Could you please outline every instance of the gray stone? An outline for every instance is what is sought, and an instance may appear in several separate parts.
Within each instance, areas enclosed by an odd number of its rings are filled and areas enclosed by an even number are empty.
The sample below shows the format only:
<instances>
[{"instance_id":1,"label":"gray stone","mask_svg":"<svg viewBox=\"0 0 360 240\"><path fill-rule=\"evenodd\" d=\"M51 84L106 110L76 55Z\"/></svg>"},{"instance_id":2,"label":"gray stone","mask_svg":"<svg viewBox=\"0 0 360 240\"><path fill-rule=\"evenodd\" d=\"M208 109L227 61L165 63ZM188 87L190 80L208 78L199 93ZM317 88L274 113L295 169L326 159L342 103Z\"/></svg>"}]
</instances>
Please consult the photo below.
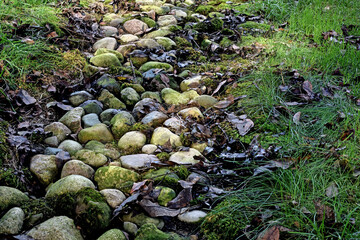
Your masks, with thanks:
<instances>
[{"instance_id":1,"label":"gray stone","mask_svg":"<svg viewBox=\"0 0 360 240\"><path fill-rule=\"evenodd\" d=\"M103 108L103 104L100 102L96 100L87 100L87 101L81 104L80 107L82 107L85 111L86 114L94 113L98 115L103 111L102 106Z\"/></svg>"},{"instance_id":2,"label":"gray stone","mask_svg":"<svg viewBox=\"0 0 360 240\"><path fill-rule=\"evenodd\" d=\"M90 100L94 98L93 95L92 95L86 91L78 91L73 93L72 93L69 98L69 100L74 107L79 106L79 105L87 100Z\"/></svg>"},{"instance_id":3,"label":"gray stone","mask_svg":"<svg viewBox=\"0 0 360 240\"><path fill-rule=\"evenodd\" d=\"M106 156L100 153L97 153L91 150L85 149L81 149L83 150L79 150L75 155L74 158L83 162L93 167L100 167L107 163L107 159Z\"/></svg>"},{"instance_id":4,"label":"gray stone","mask_svg":"<svg viewBox=\"0 0 360 240\"><path fill-rule=\"evenodd\" d=\"M118 27L125 22L126 19L124 18L118 18L111 20L111 21L109 25L113 27L117 27L116 28Z\"/></svg>"},{"instance_id":5,"label":"gray stone","mask_svg":"<svg viewBox=\"0 0 360 240\"><path fill-rule=\"evenodd\" d=\"M91 180L95 172L93 168L81 161L77 160L70 160L64 164L63 169L62 167L61 178L62 178L66 177L70 175L80 175L85 177Z\"/></svg>"},{"instance_id":6,"label":"gray stone","mask_svg":"<svg viewBox=\"0 0 360 240\"><path fill-rule=\"evenodd\" d=\"M157 22L160 27L171 25L177 25L177 21L175 17L172 15L163 15L165 16L161 16L158 18L158 22Z\"/></svg>"},{"instance_id":7,"label":"gray stone","mask_svg":"<svg viewBox=\"0 0 360 240\"><path fill-rule=\"evenodd\" d=\"M44 143L52 147L57 147L59 145L59 141L57 137L56 136L52 136L50 137L49 137L45 139L44 138Z\"/></svg>"},{"instance_id":8,"label":"gray stone","mask_svg":"<svg viewBox=\"0 0 360 240\"><path fill-rule=\"evenodd\" d=\"M112 26L101 26L100 28L103 33L106 37L111 37L109 36L117 35L118 33L118 29Z\"/></svg>"},{"instance_id":9,"label":"gray stone","mask_svg":"<svg viewBox=\"0 0 360 240\"><path fill-rule=\"evenodd\" d=\"M104 143L112 142L114 139L113 135L112 134L106 125L102 123L100 123L90 127L86 128L80 131L78 135L78 139L80 143L87 143L88 141L95 140Z\"/></svg>"},{"instance_id":10,"label":"gray stone","mask_svg":"<svg viewBox=\"0 0 360 240\"><path fill-rule=\"evenodd\" d=\"M30 171L39 179L40 183L46 186L53 182L55 180L58 173L58 168L56 163L57 161L55 156L53 155L45 155L40 154L33 156L30 161Z\"/></svg>"},{"instance_id":11,"label":"gray stone","mask_svg":"<svg viewBox=\"0 0 360 240\"><path fill-rule=\"evenodd\" d=\"M131 34L124 34L120 36L120 41L125 44L139 40L140 39L136 36Z\"/></svg>"},{"instance_id":12,"label":"gray stone","mask_svg":"<svg viewBox=\"0 0 360 240\"><path fill-rule=\"evenodd\" d=\"M23 193L17 189L5 186L0 186L0 212L6 210L11 207L18 206L29 200L28 196Z\"/></svg>"},{"instance_id":13,"label":"gray stone","mask_svg":"<svg viewBox=\"0 0 360 240\"><path fill-rule=\"evenodd\" d=\"M65 140L68 135L71 134L71 130L66 126L63 123L59 122L53 122L45 127L44 130L46 132L52 132L54 136L56 136L59 142Z\"/></svg>"},{"instance_id":14,"label":"gray stone","mask_svg":"<svg viewBox=\"0 0 360 240\"><path fill-rule=\"evenodd\" d=\"M117 43L115 38L110 37L106 37L104 38L99 40L94 44L93 48L95 51L100 48L104 48L108 49L113 50L116 48Z\"/></svg>"},{"instance_id":15,"label":"gray stone","mask_svg":"<svg viewBox=\"0 0 360 240\"><path fill-rule=\"evenodd\" d=\"M184 121L175 117L173 117L168 119L164 122L164 126L175 132L180 132L185 126L185 125Z\"/></svg>"},{"instance_id":16,"label":"gray stone","mask_svg":"<svg viewBox=\"0 0 360 240\"><path fill-rule=\"evenodd\" d=\"M73 220L65 216L58 216L47 220L39 225L30 230L27 235L35 239L48 240L55 240L53 239L62 240L81 240L83 239L79 231L76 227Z\"/></svg>"},{"instance_id":17,"label":"gray stone","mask_svg":"<svg viewBox=\"0 0 360 240\"><path fill-rule=\"evenodd\" d=\"M129 154L138 152L145 144L146 142L146 135L138 131L131 131L126 133L119 139L118 146L120 150L124 153L125 153Z\"/></svg>"},{"instance_id":18,"label":"gray stone","mask_svg":"<svg viewBox=\"0 0 360 240\"><path fill-rule=\"evenodd\" d=\"M55 155L60 152L64 150L57 148L47 147L46 149L45 147L44 154L47 155Z\"/></svg>"},{"instance_id":19,"label":"gray stone","mask_svg":"<svg viewBox=\"0 0 360 240\"><path fill-rule=\"evenodd\" d=\"M121 111L117 109L114 109L110 108L112 109L108 109L104 111L100 114L100 118L102 122L110 122L113 117L118 113Z\"/></svg>"},{"instance_id":20,"label":"gray stone","mask_svg":"<svg viewBox=\"0 0 360 240\"><path fill-rule=\"evenodd\" d=\"M146 154L151 154L155 153L156 149L157 151L157 146L153 144L147 144L142 147L142 152Z\"/></svg>"},{"instance_id":21,"label":"gray stone","mask_svg":"<svg viewBox=\"0 0 360 240\"><path fill-rule=\"evenodd\" d=\"M83 148L81 144L75 141L71 140L64 140L58 147L58 148L70 153L70 155L72 155L76 153L77 151L82 149Z\"/></svg>"},{"instance_id":22,"label":"gray stone","mask_svg":"<svg viewBox=\"0 0 360 240\"><path fill-rule=\"evenodd\" d=\"M137 170L142 169L150 168L151 167L151 163L156 162L154 163L159 163L159 159L154 155L144 154L136 154L132 155L120 156L121 163L124 168Z\"/></svg>"},{"instance_id":23,"label":"gray stone","mask_svg":"<svg viewBox=\"0 0 360 240\"><path fill-rule=\"evenodd\" d=\"M181 92L182 91L184 92L192 88L197 88L201 83L201 81L202 77L200 76L195 76L193 77L192 77L188 79L182 81L180 85Z\"/></svg>"},{"instance_id":24,"label":"gray stone","mask_svg":"<svg viewBox=\"0 0 360 240\"><path fill-rule=\"evenodd\" d=\"M127 105L132 106L136 104L140 99L140 97L138 93L132 88L131 87L127 87L121 91L121 97L122 99Z\"/></svg>"},{"instance_id":25,"label":"gray stone","mask_svg":"<svg viewBox=\"0 0 360 240\"><path fill-rule=\"evenodd\" d=\"M5 235L16 234L20 233L23 223L25 217L25 213L22 209L18 207L15 207L11 209L0 219L0 235L5 234Z\"/></svg>"},{"instance_id":26,"label":"gray stone","mask_svg":"<svg viewBox=\"0 0 360 240\"><path fill-rule=\"evenodd\" d=\"M147 24L141 21L136 19L131 19L133 20L126 21L123 25L123 27L127 32L131 34L135 34L138 33L143 32L148 28Z\"/></svg>"},{"instance_id":27,"label":"gray stone","mask_svg":"<svg viewBox=\"0 0 360 240\"><path fill-rule=\"evenodd\" d=\"M120 154L118 150L111 144L107 144L105 145L100 142L93 140L91 141L89 141L85 146L86 149L92 150L97 153L100 153L114 160L118 159L120 156Z\"/></svg>"},{"instance_id":28,"label":"gray stone","mask_svg":"<svg viewBox=\"0 0 360 240\"><path fill-rule=\"evenodd\" d=\"M136 41L136 45L141 48L154 49L159 48L160 46L159 42L158 44L154 39L140 39L137 43Z\"/></svg>"},{"instance_id":29,"label":"gray stone","mask_svg":"<svg viewBox=\"0 0 360 240\"><path fill-rule=\"evenodd\" d=\"M82 117L82 121L85 129L86 128L91 127L97 124L101 123L97 115L98 114L92 113L85 115Z\"/></svg>"},{"instance_id":30,"label":"gray stone","mask_svg":"<svg viewBox=\"0 0 360 240\"><path fill-rule=\"evenodd\" d=\"M190 147L188 151L180 151L175 153L170 156L169 161L173 162L177 164L189 164L193 165L200 162L200 161L195 159L194 157L196 156L198 157L202 157L202 155L198 150L191 148Z\"/></svg>"},{"instance_id":31,"label":"gray stone","mask_svg":"<svg viewBox=\"0 0 360 240\"><path fill-rule=\"evenodd\" d=\"M146 115L141 121L144 124L152 127L156 127L162 124L168 117L167 115L161 112L157 111L153 111Z\"/></svg>"},{"instance_id":32,"label":"gray stone","mask_svg":"<svg viewBox=\"0 0 360 240\"><path fill-rule=\"evenodd\" d=\"M143 117L148 113L152 112L153 111L157 111L160 107L161 106L157 101L150 98L145 98L141 100L134 106L134 107L132 112L137 119L141 119Z\"/></svg>"},{"instance_id":33,"label":"gray stone","mask_svg":"<svg viewBox=\"0 0 360 240\"><path fill-rule=\"evenodd\" d=\"M119 95L121 90L121 86L119 82L115 79L111 77L107 74L104 74L104 75L97 80L96 79L96 84L98 87L106 89L110 92L116 95Z\"/></svg>"},{"instance_id":34,"label":"gray stone","mask_svg":"<svg viewBox=\"0 0 360 240\"><path fill-rule=\"evenodd\" d=\"M61 196L61 195L71 193L75 193L79 191L84 188L90 188L88 187L95 189L95 185L92 182L92 181L87 178L83 176L77 175L69 175L57 181L49 187L45 196L45 198L49 198Z\"/></svg>"},{"instance_id":35,"label":"gray stone","mask_svg":"<svg viewBox=\"0 0 360 240\"><path fill-rule=\"evenodd\" d=\"M120 190L116 189L104 189L99 192L105 197L105 198L108 204L113 208L115 208L119 206L124 200L125 202L126 197Z\"/></svg>"},{"instance_id":36,"label":"gray stone","mask_svg":"<svg viewBox=\"0 0 360 240\"><path fill-rule=\"evenodd\" d=\"M60 122L66 125L71 131L75 133L81 130L81 118L85 113L84 109L80 107L77 107L67 112L59 121Z\"/></svg>"},{"instance_id":37,"label":"gray stone","mask_svg":"<svg viewBox=\"0 0 360 240\"><path fill-rule=\"evenodd\" d=\"M198 210L194 210L192 211L186 212L182 214L178 215L178 219L183 222L190 223L197 223L201 221L207 214L205 212Z\"/></svg>"},{"instance_id":38,"label":"gray stone","mask_svg":"<svg viewBox=\"0 0 360 240\"><path fill-rule=\"evenodd\" d=\"M172 146L177 147L182 146L181 140L179 136L173 133L168 129L163 127L159 127L154 130L151 140L151 144L163 146L161 145L165 145L169 140Z\"/></svg>"}]
</instances>

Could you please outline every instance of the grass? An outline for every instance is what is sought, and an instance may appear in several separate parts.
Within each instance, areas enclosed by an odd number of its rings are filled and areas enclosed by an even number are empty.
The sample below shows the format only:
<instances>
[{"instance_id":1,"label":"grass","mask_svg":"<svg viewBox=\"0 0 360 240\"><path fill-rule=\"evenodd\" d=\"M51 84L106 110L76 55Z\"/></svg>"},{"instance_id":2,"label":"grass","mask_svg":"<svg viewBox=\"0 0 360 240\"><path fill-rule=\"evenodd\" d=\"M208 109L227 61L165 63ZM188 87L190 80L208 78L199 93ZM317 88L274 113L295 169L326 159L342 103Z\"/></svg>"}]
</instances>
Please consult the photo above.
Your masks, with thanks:
<instances>
[{"instance_id":1,"label":"grass","mask_svg":"<svg viewBox=\"0 0 360 240\"><path fill-rule=\"evenodd\" d=\"M258 44L265 48L257 58L257 69L239 80L237 86L228 88L225 93L230 93L236 96L248 95L248 98L240 100L238 106L229 109L249 116L255 123L254 129L244 137L237 136L239 140L248 143L254 135L260 134L260 143L264 146L275 145L281 148L276 160L291 162L292 166L287 169L274 169L270 172L248 178L242 185L215 204L213 210L204 221L201 229L206 239L255 239L274 225L286 227L289 231L280 233L280 239L346 239L358 237L360 225L358 179L353 174L360 166L359 128L360 120L359 109L350 97L359 98L360 83L353 80L360 75L360 52L352 46L328 41L323 39L322 33L333 30L339 34L339 41L342 37L342 25L356 25L351 34L360 35L359 1L319 0L292 1L288 0L255 0L236 4L235 9L245 12L260 13L265 17L265 23L271 25L280 30L269 36L258 36L244 35L239 46L244 47ZM304 105L288 106L286 102L301 101L287 92L280 91L279 85L295 86L297 81L286 75L295 68L303 78L311 83L315 93L321 93L323 88L329 86L338 86L333 98L323 97L318 101L311 101ZM250 165L244 165L239 161L237 170L253 170L263 163L254 162ZM335 197L326 196L326 190L332 185L336 186L338 193ZM321 219L322 212L319 206L328 211L333 211L334 219L330 216ZM292 119L296 112L301 112L300 122L296 124ZM216 1L218 9L229 8L227 3ZM343 76L335 76L331 73L338 69ZM279 24L288 23L286 27L280 29ZM264 214L271 217L262 218ZM342 87L345 83L348 88ZM281 108L286 111L279 112Z\"/></svg>"}]
</instances>

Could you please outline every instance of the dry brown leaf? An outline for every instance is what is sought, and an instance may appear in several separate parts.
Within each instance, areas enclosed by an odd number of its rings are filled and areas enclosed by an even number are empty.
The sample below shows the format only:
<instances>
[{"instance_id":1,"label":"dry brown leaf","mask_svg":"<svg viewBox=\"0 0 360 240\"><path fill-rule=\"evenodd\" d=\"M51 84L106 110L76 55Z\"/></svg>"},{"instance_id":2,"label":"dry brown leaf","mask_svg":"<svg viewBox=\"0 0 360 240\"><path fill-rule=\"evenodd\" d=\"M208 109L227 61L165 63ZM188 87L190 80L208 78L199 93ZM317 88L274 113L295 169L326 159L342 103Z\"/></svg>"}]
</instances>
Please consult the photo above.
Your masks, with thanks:
<instances>
[{"instance_id":1,"label":"dry brown leaf","mask_svg":"<svg viewBox=\"0 0 360 240\"><path fill-rule=\"evenodd\" d=\"M269 228L256 239L258 240L279 240L280 236L280 231L278 226L274 226L270 228Z\"/></svg>"}]
</instances>

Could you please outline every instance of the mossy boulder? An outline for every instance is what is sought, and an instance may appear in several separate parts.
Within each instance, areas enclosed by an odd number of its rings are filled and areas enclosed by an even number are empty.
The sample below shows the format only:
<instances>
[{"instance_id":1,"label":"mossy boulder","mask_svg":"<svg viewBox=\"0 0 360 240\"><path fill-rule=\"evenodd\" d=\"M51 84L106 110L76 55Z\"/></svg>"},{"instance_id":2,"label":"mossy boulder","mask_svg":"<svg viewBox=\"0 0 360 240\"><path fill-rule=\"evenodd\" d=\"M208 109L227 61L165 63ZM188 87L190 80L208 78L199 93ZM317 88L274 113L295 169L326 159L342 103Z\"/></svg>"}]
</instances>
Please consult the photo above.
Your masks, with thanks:
<instances>
[{"instance_id":1,"label":"mossy boulder","mask_svg":"<svg viewBox=\"0 0 360 240\"><path fill-rule=\"evenodd\" d=\"M111 53L115 55L116 55L120 62L123 62L124 60L124 59L123 55L119 52L115 50L112 50L104 48L100 48L95 52L94 56L96 56L107 53Z\"/></svg>"},{"instance_id":2,"label":"mossy boulder","mask_svg":"<svg viewBox=\"0 0 360 240\"><path fill-rule=\"evenodd\" d=\"M166 63L164 63L151 61L144 64L140 67L139 71L144 72L145 72L151 69L163 69L168 72L173 72L173 68L170 64Z\"/></svg>"},{"instance_id":3,"label":"mossy boulder","mask_svg":"<svg viewBox=\"0 0 360 240\"><path fill-rule=\"evenodd\" d=\"M17 207L15 207L11 209L0 219L0 235L6 234L7 235L13 234L17 234L21 231L23 224L25 216L24 212L21 208Z\"/></svg>"},{"instance_id":4,"label":"mossy boulder","mask_svg":"<svg viewBox=\"0 0 360 240\"><path fill-rule=\"evenodd\" d=\"M196 12L206 16L211 12L214 12L216 10L214 6L208 5L200 5L200 7L199 5L195 11L196 11Z\"/></svg>"},{"instance_id":5,"label":"mossy boulder","mask_svg":"<svg viewBox=\"0 0 360 240\"><path fill-rule=\"evenodd\" d=\"M157 37L165 37L171 34L173 32L169 30L164 28L161 28L155 31L153 31L145 35L144 38L153 39Z\"/></svg>"},{"instance_id":6,"label":"mossy boulder","mask_svg":"<svg viewBox=\"0 0 360 240\"><path fill-rule=\"evenodd\" d=\"M57 160L55 156L53 155L46 155L38 154L31 158L30 163L30 171L34 174L35 174L38 179L40 183L46 186L53 182L56 178L58 173Z\"/></svg>"},{"instance_id":7,"label":"mossy boulder","mask_svg":"<svg viewBox=\"0 0 360 240\"><path fill-rule=\"evenodd\" d=\"M83 239L79 231L76 227L73 220L71 218L64 216L58 216L47 220L39 225L30 230L27 235L35 239L48 240L52 240L55 238L58 240L81 240Z\"/></svg>"},{"instance_id":8,"label":"mossy boulder","mask_svg":"<svg viewBox=\"0 0 360 240\"><path fill-rule=\"evenodd\" d=\"M97 153L100 153L114 160L119 158L120 156L120 154L118 150L111 144L103 144L100 142L93 140L91 141L89 141L85 146L85 148L93 151Z\"/></svg>"},{"instance_id":9,"label":"mossy boulder","mask_svg":"<svg viewBox=\"0 0 360 240\"><path fill-rule=\"evenodd\" d=\"M166 103L170 105L175 105L186 104L191 100L199 96L196 91L192 90L182 93L180 93L170 88L164 88L161 92L161 96L162 98L165 102Z\"/></svg>"},{"instance_id":10,"label":"mossy boulder","mask_svg":"<svg viewBox=\"0 0 360 240\"><path fill-rule=\"evenodd\" d=\"M100 167L107 163L107 158L103 154L94 152L94 151L86 149L82 149L75 153L74 158L83 162L93 167Z\"/></svg>"},{"instance_id":11,"label":"mossy boulder","mask_svg":"<svg viewBox=\"0 0 360 240\"><path fill-rule=\"evenodd\" d=\"M29 197L25 194L18 190L14 188L5 186L0 186L0 212L8 209L11 207L19 206L25 202L29 200Z\"/></svg>"},{"instance_id":12,"label":"mossy boulder","mask_svg":"<svg viewBox=\"0 0 360 240\"><path fill-rule=\"evenodd\" d=\"M146 38L142 39L137 42L136 41L136 45L140 48L155 49L160 47L160 43L159 45L154 39L144 39Z\"/></svg>"},{"instance_id":13,"label":"mossy boulder","mask_svg":"<svg viewBox=\"0 0 360 240\"><path fill-rule=\"evenodd\" d=\"M147 223L140 227L140 228L137 232L135 240L181 240L182 238L176 234L174 233L169 234L161 231L153 224L149 223Z\"/></svg>"},{"instance_id":14,"label":"mossy boulder","mask_svg":"<svg viewBox=\"0 0 360 240\"><path fill-rule=\"evenodd\" d=\"M207 20L206 20L202 22L196 24L193 29L200 32L210 32L210 33L218 31L222 29L224 24L223 20L222 20L218 18L213 18L215 19Z\"/></svg>"},{"instance_id":15,"label":"mossy boulder","mask_svg":"<svg viewBox=\"0 0 360 240\"><path fill-rule=\"evenodd\" d=\"M153 99L160 103L162 102L162 100L160 96L160 93L159 92L155 92L148 91L144 92L141 96L141 99L148 98Z\"/></svg>"},{"instance_id":16,"label":"mossy boulder","mask_svg":"<svg viewBox=\"0 0 360 240\"><path fill-rule=\"evenodd\" d=\"M169 161L173 162L177 164L192 164L200 163L198 162L200 161L193 157L202 157L202 155L198 150L191 148L190 147L188 151L180 151L173 154L171 156L169 160Z\"/></svg>"},{"instance_id":17,"label":"mossy boulder","mask_svg":"<svg viewBox=\"0 0 360 240\"><path fill-rule=\"evenodd\" d=\"M61 142L66 139L67 136L71 134L71 130L66 126L63 123L59 122L53 122L45 127L44 130L46 132L51 132L53 135L57 137L58 141Z\"/></svg>"},{"instance_id":18,"label":"mossy boulder","mask_svg":"<svg viewBox=\"0 0 360 240\"><path fill-rule=\"evenodd\" d=\"M218 101L217 99L211 96L207 95L202 95L200 96L199 96L195 98L194 99L195 102L201 106L205 108L209 108L216 104Z\"/></svg>"},{"instance_id":19,"label":"mossy boulder","mask_svg":"<svg viewBox=\"0 0 360 240\"><path fill-rule=\"evenodd\" d=\"M63 178L70 175L80 175L90 179L92 178L95 172L93 168L81 161L77 160L71 160L67 162L66 162L63 167L61 173L61 178Z\"/></svg>"},{"instance_id":20,"label":"mossy boulder","mask_svg":"<svg viewBox=\"0 0 360 240\"><path fill-rule=\"evenodd\" d=\"M103 103L105 108L116 109L126 109L126 105L120 100L107 90L105 88L101 93L98 99L99 101Z\"/></svg>"},{"instance_id":21,"label":"mossy boulder","mask_svg":"<svg viewBox=\"0 0 360 240\"><path fill-rule=\"evenodd\" d=\"M162 8L158 6L152 5L142 5L144 6L140 6L141 11L148 12L152 10L153 10L159 15L161 15L165 13L165 10Z\"/></svg>"},{"instance_id":22,"label":"mossy boulder","mask_svg":"<svg viewBox=\"0 0 360 240\"><path fill-rule=\"evenodd\" d=\"M110 92L116 95L119 95L121 90L121 86L119 82L115 79L106 74L105 74L97 80L96 81L96 85L97 87L106 89Z\"/></svg>"},{"instance_id":23,"label":"mossy boulder","mask_svg":"<svg viewBox=\"0 0 360 240\"><path fill-rule=\"evenodd\" d=\"M88 187L95 189L95 185L89 179L79 175L71 175L57 181L49 187L45 196L45 198L50 198L57 197L62 195L71 193L75 193L79 191L84 188L90 188Z\"/></svg>"},{"instance_id":24,"label":"mossy boulder","mask_svg":"<svg viewBox=\"0 0 360 240\"><path fill-rule=\"evenodd\" d=\"M91 63L96 66L101 67L108 67L117 66L121 66L121 62L120 61L116 55L112 53L106 53L99 55L95 56L90 59L90 63Z\"/></svg>"},{"instance_id":25,"label":"mossy boulder","mask_svg":"<svg viewBox=\"0 0 360 240\"><path fill-rule=\"evenodd\" d=\"M118 229L110 229L100 236L97 240L127 240L127 239L122 231Z\"/></svg>"},{"instance_id":26,"label":"mossy boulder","mask_svg":"<svg viewBox=\"0 0 360 240\"><path fill-rule=\"evenodd\" d=\"M146 224L154 224L157 228L162 229L164 226L164 221L158 218L153 218L148 216L143 213L138 214L138 213L131 212L131 213L122 216L122 220L125 222L131 222L139 226L142 226Z\"/></svg>"},{"instance_id":27,"label":"mossy boulder","mask_svg":"<svg viewBox=\"0 0 360 240\"><path fill-rule=\"evenodd\" d=\"M126 105L132 106L136 104L140 99L140 95L132 88L131 87L127 87L121 91L121 97L123 101L124 101Z\"/></svg>"},{"instance_id":28,"label":"mossy boulder","mask_svg":"<svg viewBox=\"0 0 360 240\"><path fill-rule=\"evenodd\" d=\"M128 87L133 88L136 92L140 94L141 93L145 92L145 91L144 87L140 84L124 83L122 86L122 88L126 88Z\"/></svg>"},{"instance_id":29,"label":"mossy boulder","mask_svg":"<svg viewBox=\"0 0 360 240\"><path fill-rule=\"evenodd\" d=\"M82 149L83 148L81 144L73 140L64 140L58 147L58 148L63 150L67 152L69 152L70 155L74 155L77 151Z\"/></svg>"},{"instance_id":30,"label":"mossy boulder","mask_svg":"<svg viewBox=\"0 0 360 240\"><path fill-rule=\"evenodd\" d=\"M182 91L184 92L190 89L191 88L197 88L201 83L201 81L202 77L200 76L194 76L196 77L192 77L188 79L182 81L180 85L181 92Z\"/></svg>"},{"instance_id":31,"label":"mossy boulder","mask_svg":"<svg viewBox=\"0 0 360 240\"><path fill-rule=\"evenodd\" d=\"M78 137L80 143L87 143L88 141L95 140L104 143L112 142L114 139L113 135L105 124L100 123L91 127L84 129L79 132Z\"/></svg>"},{"instance_id":32,"label":"mossy boulder","mask_svg":"<svg viewBox=\"0 0 360 240\"><path fill-rule=\"evenodd\" d=\"M105 189L111 188L115 188L120 190L124 192L129 192L134 182L137 182L140 178L139 174L135 172L121 167L115 166L108 166L106 167L102 167L97 170L95 174L95 178L94 178L97 183L100 190Z\"/></svg>"},{"instance_id":33,"label":"mossy boulder","mask_svg":"<svg viewBox=\"0 0 360 240\"><path fill-rule=\"evenodd\" d=\"M141 20L142 21L148 25L148 27L152 28L156 27L156 22L152 19L148 17L142 17Z\"/></svg>"},{"instance_id":34,"label":"mossy boulder","mask_svg":"<svg viewBox=\"0 0 360 240\"><path fill-rule=\"evenodd\" d=\"M204 118L203 114L202 113L199 108L195 107L190 107L192 108L187 108L180 111L178 113L181 117L185 119L187 118L191 118L199 120L200 119Z\"/></svg>"},{"instance_id":35,"label":"mossy boulder","mask_svg":"<svg viewBox=\"0 0 360 240\"><path fill-rule=\"evenodd\" d=\"M157 200L159 204L159 205L163 206L167 206L167 203L176 197L176 192L172 189L168 187L158 186L155 189L155 191L160 191L159 195L158 196Z\"/></svg>"},{"instance_id":36,"label":"mossy boulder","mask_svg":"<svg viewBox=\"0 0 360 240\"><path fill-rule=\"evenodd\" d=\"M169 51L174 47L176 47L176 43L172 40L170 38L164 37L156 37L155 39L159 44L165 48L165 50Z\"/></svg>"},{"instance_id":37,"label":"mossy boulder","mask_svg":"<svg viewBox=\"0 0 360 240\"><path fill-rule=\"evenodd\" d=\"M119 139L122 136L127 132L130 131L132 125L136 122L133 116L129 113L125 111L121 111L112 118L110 122L112 125L112 131L115 137L115 138Z\"/></svg>"}]
</instances>

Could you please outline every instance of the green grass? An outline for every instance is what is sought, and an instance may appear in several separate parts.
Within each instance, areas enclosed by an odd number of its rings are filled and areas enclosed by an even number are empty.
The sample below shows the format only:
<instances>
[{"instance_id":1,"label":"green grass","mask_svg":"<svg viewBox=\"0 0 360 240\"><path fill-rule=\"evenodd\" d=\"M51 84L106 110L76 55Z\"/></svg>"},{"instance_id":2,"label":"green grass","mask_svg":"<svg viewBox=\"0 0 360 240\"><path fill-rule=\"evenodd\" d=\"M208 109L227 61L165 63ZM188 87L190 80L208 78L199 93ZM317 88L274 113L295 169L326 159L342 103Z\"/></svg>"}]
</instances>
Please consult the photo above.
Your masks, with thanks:
<instances>
[{"instance_id":1,"label":"green grass","mask_svg":"<svg viewBox=\"0 0 360 240\"><path fill-rule=\"evenodd\" d=\"M354 46L330 42L323 39L322 33L333 30L339 34L339 41L343 36L341 29L343 25L358 25L350 34L359 35L360 9L360 1L320 0L292 1L288 0L257 0L239 4L233 8L240 10L247 5L246 10L255 14L260 12L265 18L266 24L274 25L276 30L281 23L288 22L284 29L262 37L247 35L243 36L239 47L247 47L257 44L263 47L262 53L256 58L256 69L238 81L238 87L226 89L225 94L231 93L235 96L247 95L247 98L239 100L238 106L229 109L249 116L255 123L253 130L244 137L240 137L231 131L233 137L243 142L249 143L254 135L260 134L259 141L263 146L275 145L281 147L277 160L293 162L289 169L279 169L248 179L239 187L214 205L214 209L203 223L202 232L206 239L255 239L268 228L276 224L289 228L290 232L282 232L279 239L343 239L356 238L360 226L358 179L353 176L354 170L360 168L359 126L360 122L359 108L350 97L360 98L360 83L353 80L360 75L360 52ZM283 103L302 100L294 98L289 92L281 92L279 86L284 84L290 86L297 85L285 74L297 68L299 74L313 85L313 92L321 94L321 89L328 86L337 86L333 98L323 97L318 101L313 101L297 106L289 106ZM331 208L335 215L334 222L319 219L314 202L318 202ZM255 162L247 166L239 162L237 166L239 171L246 170L254 171L255 168L266 163ZM326 189L332 184L336 184L339 194L332 198L325 195ZM300 124L296 124L292 119L296 112L301 112ZM263 212L271 213L271 217L260 221ZM344 76L335 76L331 74L338 69ZM353 130L354 134L346 138L344 132ZM220 8L228 8L221 2ZM348 84L347 88L341 87L343 83ZM279 113L278 108L287 109ZM305 207L310 213L304 212Z\"/></svg>"}]
</instances>

